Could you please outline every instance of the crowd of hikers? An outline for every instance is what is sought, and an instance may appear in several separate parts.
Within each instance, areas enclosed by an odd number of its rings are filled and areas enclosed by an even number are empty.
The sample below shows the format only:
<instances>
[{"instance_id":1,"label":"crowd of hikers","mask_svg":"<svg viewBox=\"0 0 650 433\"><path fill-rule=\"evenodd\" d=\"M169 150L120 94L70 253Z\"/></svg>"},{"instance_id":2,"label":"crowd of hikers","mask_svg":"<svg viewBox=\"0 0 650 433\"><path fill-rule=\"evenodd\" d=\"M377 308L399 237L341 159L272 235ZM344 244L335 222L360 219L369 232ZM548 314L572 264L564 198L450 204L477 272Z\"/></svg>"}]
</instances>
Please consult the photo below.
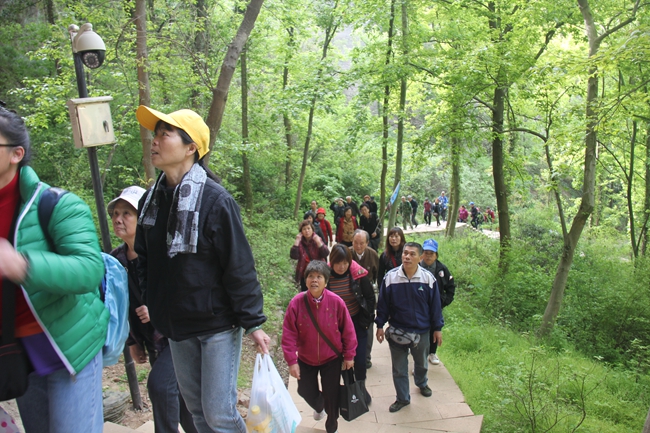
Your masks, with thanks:
<instances>
[{"instance_id":1,"label":"crowd of hikers","mask_svg":"<svg viewBox=\"0 0 650 433\"><path fill-rule=\"evenodd\" d=\"M459 212L457 221L463 223L467 223L468 219L470 220L470 224L474 229L480 230L481 224L486 223L493 223L496 219L496 215L494 211L488 206L485 211L481 212L480 208L473 202L468 203L470 207L469 211L465 205L461 205Z\"/></svg>"},{"instance_id":2,"label":"crowd of hikers","mask_svg":"<svg viewBox=\"0 0 650 433\"><path fill-rule=\"evenodd\" d=\"M201 117L192 110L180 110L167 114L142 105L135 111L139 124L154 133L150 158L160 173L150 190L131 185L110 201L107 208L115 235L124 242L110 253L123 266L128 283L130 333L126 343L135 362L152 365L147 384L157 433L177 432L180 424L185 432L246 432L245 424L237 409L237 382L243 335L249 335L260 353L269 354L270 337L264 332L263 298L250 245L245 237L238 204L203 162L209 148L209 129ZM89 207L78 196L43 184L28 163L33 149L22 117L0 105L0 325L0 401L16 397L25 433L100 433L103 429L102 384L102 351L106 343L110 314L99 286L107 271ZM327 211L314 201L304 217L289 255L297 261L295 280L300 289L285 312L281 346L291 375L298 380L298 392L314 410L314 420L324 419L327 433L337 432L339 411L338 385L341 371L352 369L368 404L373 400L365 386L366 370L372 367L372 342L389 342L396 399L388 410L393 413L410 404L408 354L414 358L413 380L425 398L433 394L427 380L428 364L439 365L436 349L442 343L443 307L452 302L456 285L449 271L438 259L438 243L432 238L422 244L406 241L401 227L389 228L380 254L381 229L375 199L367 194L360 206L349 197L336 199L327 209L335 215L334 227L326 220ZM423 205L426 224L446 218L440 197ZM410 196L403 199L408 222L416 225L417 202ZM43 223L42 198L57 195L47 223ZM315 336L326 335L332 346Z\"/></svg>"},{"instance_id":3,"label":"crowd of hikers","mask_svg":"<svg viewBox=\"0 0 650 433\"><path fill-rule=\"evenodd\" d=\"M423 396L430 397L433 392L427 382L428 364L438 365L437 347L442 343L442 309L453 301L455 290L454 280L447 267L438 260L438 242L428 238L423 245L406 241L403 229L396 226L387 231L383 252L379 253L381 226L374 197L366 195L360 205L349 196L336 198L328 208L333 214L334 230L326 217L328 212L314 200L299 225L299 232L290 250L290 257L296 260L295 282L299 292L289 304L283 324L282 347L291 376L298 378L298 392L313 409L313 418L318 421L326 417L325 428L328 433L337 432L339 408L339 385L341 370L352 369L367 404L371 404L372 398L365 385L366 371L372 367L372 349L375 338L380 344L387 339L391 353L396 400L387 410L395 412L410 404L408 358L409 353L414 359L413 379ZM423 205L425 224L430 225L434 216L438 225L446 218L447 198L443 192L432 203L426 198ZM398 208L404 227L416 227L417 201L409 195L402 197Z\"/></svg>"}]
</instances>

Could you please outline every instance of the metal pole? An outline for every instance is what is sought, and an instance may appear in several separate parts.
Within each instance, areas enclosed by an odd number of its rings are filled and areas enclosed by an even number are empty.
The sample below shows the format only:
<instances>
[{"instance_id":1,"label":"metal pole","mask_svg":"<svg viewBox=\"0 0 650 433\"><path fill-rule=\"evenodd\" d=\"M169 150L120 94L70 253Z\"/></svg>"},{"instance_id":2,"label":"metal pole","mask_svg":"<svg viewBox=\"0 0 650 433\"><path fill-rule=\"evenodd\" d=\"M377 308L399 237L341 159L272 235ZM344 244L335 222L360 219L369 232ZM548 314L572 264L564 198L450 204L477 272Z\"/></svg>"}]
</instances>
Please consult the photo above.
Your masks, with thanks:
<instances>
[{"instance_id":1,"label":"metal pole","mask_svg":"<svg viewBox=\"0 0 650 433\"><path fill-rule=\"evenodd\" d=\"M112 249L105 206L97 155L97 149L94 147L88 147L88 156L90 165L92 182L102 241L102 245L104 252L109 253ZM125 345L123 353L125 360L125 368L129 383L129 387L134 409L142 410L142 401L137 380L137 374L134 362L131 356L129 347ZM75 68L76 79L80 98L87 98L88 94L84 72L85 74L83 63L80 55L73 52L73 56Z\"/></svg>"},{"instance_id":2,"label":"metal pole","mask_svg":"<svg viewBox=\"0 0 650 433\"><path fill-rule=\"evenodd\" d=\"M88 156L90 165L93 188L102 242L103 251L109 253L112 249L106 211L105 206L97 155L97 151L95 147L88 147ZM77 84L80 98L87 98L88 96L82 60L78 52L73 54Z\"/></svg>"}]
</instances>

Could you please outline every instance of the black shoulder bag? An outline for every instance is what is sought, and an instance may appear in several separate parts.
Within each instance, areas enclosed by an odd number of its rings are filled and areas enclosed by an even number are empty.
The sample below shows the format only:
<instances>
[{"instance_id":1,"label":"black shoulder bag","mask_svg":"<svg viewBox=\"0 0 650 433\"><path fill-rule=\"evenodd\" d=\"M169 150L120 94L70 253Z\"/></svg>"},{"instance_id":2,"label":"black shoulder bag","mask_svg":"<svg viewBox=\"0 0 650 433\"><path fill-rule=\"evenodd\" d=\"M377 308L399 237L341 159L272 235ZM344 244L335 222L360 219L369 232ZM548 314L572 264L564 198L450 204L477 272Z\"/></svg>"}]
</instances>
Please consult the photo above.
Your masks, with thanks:
<instances>
[{"instance_id":1,"label":"black shoulder bag","mask_svg":"<svg viewBox=\"0 0 650 433\"><path fill-rule=\"evenodd\" d=\"M365 398L364 392L359 383L355 379L354 371L352 368L348 370L342 370L341 374L344 380L344 384L340 386L340 411L341 415L345 420L350 421L369 411ZM304 296L305 305L312 321L317 331L323 339L342 361L342 355L328 338L324 334L321 330L310 308L307 293Z\"/></svg>"},{"instance_id":2,"label":"black shoulder bag","mask_svg":"<svg viewBox=\"0 0 650 433\"><path fill-rule=\"evenodd\" d=\"M0 342L0 401L7 401L22 396L26 392L28 385L28 375L33 369L21 343L15 339L15 321L16 293L19 289L17 285L3 277L2 282L2 326ZM13 239L15 233L19 207L16 208L12 226L8 239Z\"/></svg>"},{"instance_id":3,"label":"black shoulder bag","mask_svg":"<svg viewBox=\"0 0 650 433\"><path fill-rule=\"evenodd\" d=\"M16 285L7 279L3 279L2 284L2 337L0 345L0 401L7 401L21 396L26 392L28 385L28 376L32 368L28 358L20 342L16 341L15 336L15 313Z\"/></svg>"},{"instance_id":4,"label":"black shoulder bag","mask_svg":"<svg viewBox=\"0 0 650 433\"><path fill-rule=\"evenodd\" d=\"M329 339L325 335L321 330L313 314L309 305L308 296L306 291L303 297L306 307L313 324L319 334L330 348L334 351L339 359L342 359L342 355Z\"/></svg>"}]
</instances>

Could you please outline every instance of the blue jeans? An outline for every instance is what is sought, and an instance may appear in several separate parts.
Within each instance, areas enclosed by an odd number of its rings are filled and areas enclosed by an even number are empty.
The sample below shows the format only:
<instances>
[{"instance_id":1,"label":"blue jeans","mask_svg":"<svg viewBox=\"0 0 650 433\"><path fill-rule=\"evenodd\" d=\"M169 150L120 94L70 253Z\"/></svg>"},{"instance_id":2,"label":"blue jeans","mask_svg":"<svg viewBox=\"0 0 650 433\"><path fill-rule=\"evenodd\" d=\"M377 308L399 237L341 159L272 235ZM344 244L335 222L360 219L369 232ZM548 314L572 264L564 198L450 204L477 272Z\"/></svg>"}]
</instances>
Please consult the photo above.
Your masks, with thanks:
<instances>
[{"instance_id":1,"label":"blue jeans","mask_svg":"<svg viewBox=\"0 0 650 433\"><path fill-rule=\"evenodd\" d=\"M30 373L28 391L22 396L17 399L18 406L26 433L102 433L103 429L102 365L102 355L101 351L75 376L71 376L67 370L62 369L45 376L39 376L34 373Z\"/></svg>"},{"instance_id":2,"label":"blue jeans","mask_svg":"<svg viewBox=\"0 0 650 433\"><path fill-rule=\"evenodd\" d=\"M148 378L147 387L152 406L153 412L155 433L178 433L179 421L185 433L198 433L193 423L193 419L179 391L178 384L176 377L170 347L165 347L157 356L150 359L152 368Z\"/></svg>"},{"instance_id":3,"label":"blue jeans","mask_svg":"<svg viewBox=\"0 0 650 433\"><path fill-rule=\"evenodd\" d=\"M428 370L427 357L429 353L429 332L420 335L420 340L417 346L399 345L388 339L392 364L392 371L393 381L397 396L397 400L405 402L410 402L409 383L408 360L409 349L414 361L414 377L415 385L421 388L427 386L428 382L427 374Z\"/></svg>"},{"instance_id":4,"label":"blue jeans","mask_svg":"<svg viewBox=\"0 0 650 433\"><path fill-rule=\"evenodd\" d=\"M245 423L236 408L237 398L237 379L241 352L242 336L242 328L236 328L219 333L195 337L180 341L169 341L177 379L180 390L189 410L193 414L194 425L199 433L247 433Z\"/></svg>"}]
</instances>

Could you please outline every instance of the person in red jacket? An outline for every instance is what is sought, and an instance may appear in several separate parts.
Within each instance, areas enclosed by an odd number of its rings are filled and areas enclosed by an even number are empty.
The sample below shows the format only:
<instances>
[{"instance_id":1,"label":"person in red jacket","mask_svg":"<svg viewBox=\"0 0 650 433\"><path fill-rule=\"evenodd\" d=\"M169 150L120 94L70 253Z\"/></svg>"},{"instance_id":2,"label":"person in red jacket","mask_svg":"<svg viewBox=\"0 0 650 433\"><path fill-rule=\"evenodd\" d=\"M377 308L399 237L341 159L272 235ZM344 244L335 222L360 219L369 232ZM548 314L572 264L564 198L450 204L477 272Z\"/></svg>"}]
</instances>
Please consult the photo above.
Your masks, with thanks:
<instances>
[{"instance_id":1,"label":"person in red jacket","mask_svg":"<svg viewBox=\"0 0 650 433\"><path fill-rule=\"evenodd\" d=\"M329 280L330 270L324 262L314 261L308 264L304 274L307 284L308 292L298 294L290 301L283 321L282 346L285 360L289 368L289 374L298 380L298 393L312 407L314 420L322 420L327 413L326 433L337 432L339 411L339 387L341 370L353 368L357 344L355 329L346 304L341 297L328 290L324 290ZM321 331L337 349L339 355L322 339L306 308L310 309ZM321 388L317 380L320 373ZM341 364L340 353L343 359Z\"/></svg>"},{"instance_id":2,"label":"person in red jacket","mask_svg":"<svg viewBox=\"0 0 650 433\"><path fill-rule=\"evenodd\" d=\"M332 231L331 224L325 219L326 213L325 209L321 207L317 209L315 224L319 224L321 230L325 237L325 243L330 247L334 241L333 233Z\"/></svg>"},{"instance_id":3,"label":"person in red jacket","mask_svg":"<svg viewBox=\"0 0 650 433\"><path fill-rule=\"evenodd\" d=\"M460 209L459 210L458 222L465 223L467 222L467 217L468 219L469 214L465 206L466 205L461 205Z\"/></svg>"},{"instance_id":4,"label":"person in red jacket","mask_svg":"<svg viewBox=\"0 0 650 433\"><path fill-rule=\"evenodd\" d=\"M352 243L354 232L358 228L358 224L356 218L353 214L351 207L346 207L344 211L343 217L339 218L336 239L337 243L341 243L348 247L352 246Z\"/></svg>"},{"instance_id":5,"label":"person in red jacket","mask_svg":"<svg viewBox=\"0 0 650 433\"><path fill-rule=\"evenodd\" d=\"M305 283L304 274L305 269L310 262L316 260L325 261L329 254L329 250L320 237L314 233L313 226L309 220L303 220L299 226L299 231L294 244L290 250L290 258L297 260L295 278L296 284L300 286L301 291L306 291L307 287Z\"/></svg>"}]
</instances>

